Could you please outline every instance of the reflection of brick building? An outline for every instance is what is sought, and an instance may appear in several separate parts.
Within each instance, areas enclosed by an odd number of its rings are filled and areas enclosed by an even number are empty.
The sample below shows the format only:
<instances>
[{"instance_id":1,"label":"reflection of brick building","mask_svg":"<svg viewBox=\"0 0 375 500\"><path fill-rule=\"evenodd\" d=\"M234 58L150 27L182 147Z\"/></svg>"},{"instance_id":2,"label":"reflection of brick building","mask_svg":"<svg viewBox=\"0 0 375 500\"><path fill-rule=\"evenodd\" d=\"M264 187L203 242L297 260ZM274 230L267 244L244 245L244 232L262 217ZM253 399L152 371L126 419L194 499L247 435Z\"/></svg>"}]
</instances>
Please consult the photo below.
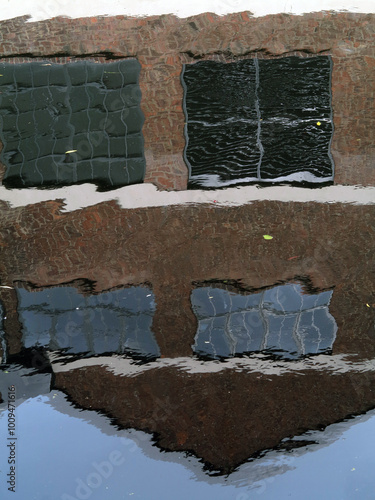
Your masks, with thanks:
<instances>
[{"instance_id":1,"label":"reflection of brick building","mask_svg":"<svg viewBox=\"0 0 375 500\"><path fill-rule=\"evenodd\" d=\"M169 207L123 210L113 201L68 213L61 212L62 202L52 201L12 209L3 201L0 206L1 283L11 288L0 288L0 299L4 313L4 339L9 360L24 348L23 313L32 314L27 306L20 312L16 287L44 289L56 286L76 286L89 303L92 297L128 286L145 284L151 288L156 304L151 325L161 357L149 365L133 365L128 358L101 357L73 361L64 368L54 359L55 386L64 389L79 405L103 411L125 426L154 432L161 448L192 451L213 467L228 471L257 451L277 445L282 438L325 425L374 407L374 272L374 206L308 203L258 202L235 208L222 208L212 205ZM24 17L0 22L3 37L0 46L1 61L14 63L41 60L63 63L78 57L98 62L136 57L141 65L140 80L147 181L162 189L186 190L188 171L183 158L184 138L183 88L180 81L183 65L203 60L230 62L245 58L274 58L293 55L304 57L324 55L332 56L332 101L334 128L331 150L335 166L335 184L374 185L374 119L375 57L374 14L316 13L302 16L276 15L253 19L246 12L219 17L208 13L181 20L171 15L144 19L123 17L76 19L59 18L29 24ZM332 356L300 365L278 360L279 366L260 358L226 364L215 361L200 362L193 357L192 347L199 323L191 308L191 294L196 288L225 282L225 289L239 291L245 295L286 283L302 283L306 292L334 290L328 310L338 325ZM37 351L30 362L46 364ZM263 234L271 234L274 240L264 241ZM354 355L352 365L342 357Z\"/></svg>"},{"instance_id":2,"label":"reflection of brick building","mask_svg":"<svg viewBox=\"0 0 375 500\"><path fill-rule=\"evenodd\" d=\"M247 12L221 17L206 13L183 20L169 15L141 19L121 17L76 19L58 18L36 23L26 23L25 17L1 22L2 40L0 44L0 56L6 62L20 62L46 58L52 61L65 62L77 56L98 61L115 58L137 58L142 66L140 81L142 96L141 108L145 116L143 131L145 140L146 170L146 182L152 182L162 189L185 189L187 184L187 168L183 160L185 118L182 108L183 89L180 81L182 65L208 59L230 62L243 58L263 57L330 55L333 62L332 85L332 103L334 119L334 133L331 149L335 165L335 183L374 185L375 179L373 171L374 153L373 149L374 109L374 67L375 47L373 30L374 14L332 13L322 12L296 16L281 14L252 19Z\"/></svg>"},{"instance_id":3,"label":"reflection of brick building","mask_svg":"<svg viewBox=\"0 0 375 500\"><path fill-rule=\"evenodd\" d=\"M60 284L83 278L94 282L94 293L131 283L151 283L157 306L152 326L163 356L172 357L191 354L190 348L196 327L196 318L191 310L190 295L195 282L214 280L240 280L246 289L259 289L296 278L309 277L312 289L334 289L329 310L338 324L338 335L334 345L335 352L354 351L372 355L371 347L364 337L371 328L372 309L365 306L374 302L373 257L373 206L349 206L338 204L259 202L235 208L221 208L211 205L123 210L113 201L69 213L60 213L58 202L46 202L24 208L10 209L3 205L1 225L3 254L1 265L2 283L7 285L22 281L40 287ZM16 299L14 290L1 288L0 292L6 315L5 328L15 319ZM262 234L271 234L274 240L264 241ZM344 325L352 331L347 334L341 329ZM163 331L171 331L174 338L164 335ZM361 314L357 314L357 307L361 307Z\"/></svg>"},{"instance_id":4,"label":"reflection of brick building","mask_svg":"<svg viewBox=\"0 0 375 500\"><path fill-rule=\"evenodd\" d=\"M147 283L155 297L156 306L152 327L162 357L153 364L134 366L126 359L103 358L73 361L62 369L55 359L52 364L55 375L55 385L65 391L80 405L104 411L124 426L156 432L160 446L174 450L191 450L214 467L229 470L258 450L276 445L284 437L322 426L373 407L374 308L375 294L374 283L373 234L374 206L351 206L336 204L262 202L234 208L222 208L208 205L122 210L114 201L69 213L61 213L57 202L47 202L25 208L10 209L3 205L1 245L4 249L1 273L3 283L32 289L73 283L86 296L125 285ZM297 368L294 362L278 361L281 372L275 373L276 364L256 359L247 363L223 364L193 360L192 346L197 329L197 319L191 308L191 292L199 286L220 282L229 290L251 295L258 288L267 289L287 281L302 282L307 293L334 289L328 310L337 323L337 334L333 347L333 354L318 363L319 370L311 362ZM16 354L22 347L22 333L17 312L17 295L13 289L0 289L6 315L4 326L9 355ZM354 354L352 365L341 356ZM271 234L274 240L266 241L262 234Z\"/></svg>"}]
</instances>

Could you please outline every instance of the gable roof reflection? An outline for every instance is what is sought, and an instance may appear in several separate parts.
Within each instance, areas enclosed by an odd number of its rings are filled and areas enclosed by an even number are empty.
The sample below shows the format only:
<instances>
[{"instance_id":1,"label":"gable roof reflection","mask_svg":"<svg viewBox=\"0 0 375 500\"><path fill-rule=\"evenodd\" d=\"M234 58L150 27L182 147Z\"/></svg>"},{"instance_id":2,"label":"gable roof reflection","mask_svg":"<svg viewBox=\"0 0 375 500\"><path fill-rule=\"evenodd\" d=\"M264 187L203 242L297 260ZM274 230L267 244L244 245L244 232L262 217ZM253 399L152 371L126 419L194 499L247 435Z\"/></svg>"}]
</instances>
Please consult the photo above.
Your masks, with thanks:
<instances>
[{"instance_id":1,"label":"gable roof reflection","mask_svg":"<svg viewBox=\"0 0 375 500\"><path fill-rule=\"evenodd\" d=\"M46 347L52 350L62 350L70 354L86 353L90 355L97 355L105 353L125 353L140 357L153 358L160 356L159 348L153 336L151 328L155 305L154 295L149 288L140 286L114 290L95 295L86 296L79 293L75 287L65 286L30 292L21 288L17 290L19 301L19 317L23 327L23 341L26 348L37 345Z\"/></svg>"},{"instance_id":2,"label":"gable roof reflection","mask_svg":"<svg viewBox=\"0 0 375 500\"><path fill-rule=\"evenodd\" d=\"M286 359L293 359L305 355L327 352L331 350L336 337L337 327L335 320L327 309L333 292L328 291L313 295L306 295L300 284L289 283L249 295L241 295L218 288L206 287L197 288L192 292L191 299L193 310L199 321L193 349L196 354L204 357L220 359L252 352L267 351Z\"/></svg>"}]
</instances>

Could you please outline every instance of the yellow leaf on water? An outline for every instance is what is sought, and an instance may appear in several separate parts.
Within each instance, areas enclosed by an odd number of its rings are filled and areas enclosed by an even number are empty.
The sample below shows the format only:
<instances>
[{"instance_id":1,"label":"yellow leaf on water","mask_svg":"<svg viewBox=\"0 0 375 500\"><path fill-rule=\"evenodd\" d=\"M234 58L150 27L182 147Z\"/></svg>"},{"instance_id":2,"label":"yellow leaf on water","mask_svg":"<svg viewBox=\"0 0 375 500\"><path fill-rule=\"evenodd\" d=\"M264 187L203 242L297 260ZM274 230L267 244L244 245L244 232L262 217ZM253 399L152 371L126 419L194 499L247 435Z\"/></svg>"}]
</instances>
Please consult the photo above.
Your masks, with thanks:
<instances>
[{"instance_id":1,"label":"yellow leaf on water","mask_svg":"<svg viewBox=\"0 0 375 500\"><path fill-rule=\"evenodd\" d=\"M367 303L366 302L366 306L370 308L371 306Z\"/></svg>"},{"instance_id":2,"label":"yellow leaf on water","mask_svg":"<svg viewBox=\"0 0 375 500\"><path fill-rule=\"evenodd\" d=\"M66 154L73 153L77 151L78 150L69 150L64 153Z\"/></svg>"},{"instance_id":3,"label":"yellow leaf on water","mask_svg":"<svg viewBox=\"0 0 375 500\"><path fill-rule=\"evenodd\" d=\"M263 238L267 240L269 240L273 239L273 237L269 235L263 235Z\"/></svg>"}]
</instances>

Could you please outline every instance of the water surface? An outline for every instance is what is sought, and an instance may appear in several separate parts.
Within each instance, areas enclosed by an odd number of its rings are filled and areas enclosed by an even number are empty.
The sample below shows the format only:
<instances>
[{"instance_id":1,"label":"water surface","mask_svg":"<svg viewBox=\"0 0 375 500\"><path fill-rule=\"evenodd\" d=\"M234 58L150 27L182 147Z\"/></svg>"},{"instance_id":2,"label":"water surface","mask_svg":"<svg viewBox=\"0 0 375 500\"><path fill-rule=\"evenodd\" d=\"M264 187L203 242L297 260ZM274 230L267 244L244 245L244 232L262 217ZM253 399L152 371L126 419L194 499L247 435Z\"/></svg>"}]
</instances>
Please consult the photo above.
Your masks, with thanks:
<instances>
[{"instance_id":1,"label":"water surface","mask_svg":"<svg viewBox=\"0 0 375 500\"><path fill-rule=\"evenodd\" d=\"M375 459L372 448L375 369L374 205L361 204L282 201L273 200L229 207L205 204L124 209L113 200L69 212L61 212L62 202L47 202L15 208L2 206L2 253L0 297L2 309L1 340L2 358L0 388L2 397L0 423L5 438L8 431L8 386L16 387L16 493L8 492L4 479L8 468L5 440L0 458L1 487L4 497L45 499L98 498L217 498L241 500L253 498L372 498L372 471Z\"/></svg>"}]
</instances>

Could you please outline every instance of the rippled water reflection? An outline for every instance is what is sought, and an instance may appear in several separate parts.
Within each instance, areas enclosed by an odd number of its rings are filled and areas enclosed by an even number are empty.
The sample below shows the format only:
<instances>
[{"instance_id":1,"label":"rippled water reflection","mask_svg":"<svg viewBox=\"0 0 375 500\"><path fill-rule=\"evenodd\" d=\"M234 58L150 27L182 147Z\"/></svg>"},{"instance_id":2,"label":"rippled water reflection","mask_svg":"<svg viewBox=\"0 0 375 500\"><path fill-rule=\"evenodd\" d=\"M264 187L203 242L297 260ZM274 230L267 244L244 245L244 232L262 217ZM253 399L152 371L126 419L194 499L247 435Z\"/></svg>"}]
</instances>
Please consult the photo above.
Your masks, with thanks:
<instances>
[{"instance_id":1,"label":"rippled water reflection","mask_svg":"<svg viewBox=\"0 0 375 500\"><path fill-rule=\"evenodd\" d=\"M64 214L58 201L16 208L2 207L1 338L0 423L5 435L8 430L8 388L13 384L16 394L17 490L13 497L42 499L105 498L217 498L241 500L257 498L372 498L374 456L372 446L375 369L374 206L334 203L263 201L237 207L219 207L213 204L145 208L126 210L110 201ZM7 455L1 452L0 471L8 472Z\"/></svg>"},{"instance_id":2,"label":"rippled water reflection","mask_svg":"<svg viewBox=\"0 0 375 500\"><path fill-rule=\"evenodd\" d=\"M331 104L331 84L332 60L327 56L304 58L294 56L268 60L255 58L231 63L204 61L184 66L183 74L186 148L184 157L189 169L189 187L218 187L247 182L300 182L319 183L333 181L333 161L330 150L333 128Z\"/></svg>"}]
</instances>

